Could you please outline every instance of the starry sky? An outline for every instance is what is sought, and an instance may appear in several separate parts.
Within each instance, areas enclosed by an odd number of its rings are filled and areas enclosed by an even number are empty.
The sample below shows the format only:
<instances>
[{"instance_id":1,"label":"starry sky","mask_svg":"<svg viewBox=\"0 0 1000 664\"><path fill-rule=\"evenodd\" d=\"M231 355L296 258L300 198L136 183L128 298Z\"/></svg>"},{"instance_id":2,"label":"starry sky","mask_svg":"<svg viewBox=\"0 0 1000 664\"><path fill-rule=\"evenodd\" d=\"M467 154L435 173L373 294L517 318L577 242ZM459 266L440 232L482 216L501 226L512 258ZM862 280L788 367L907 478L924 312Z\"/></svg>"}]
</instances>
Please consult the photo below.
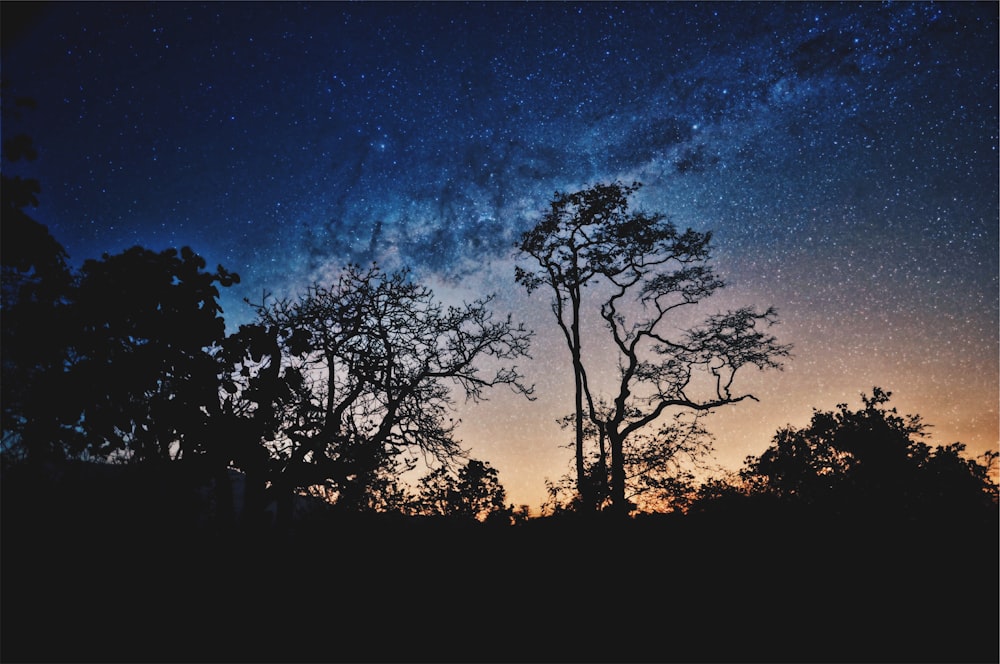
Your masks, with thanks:
<instances>
[{"instance_id":1,"label":"starry sky","mask_svg":"<svg viewBox=\"0 0 1000 664\"><path fill-rule=\"evenodd\" d=\"M292 294L354 262L409 268L443 300L456 302L496 292L496 312L510 313L536 331L531 360L521 367L540 397L531 403L502 391L476 407L458 404L464 445L498 469L511 503L540 505L545 482L571 470L570 436L555 420L573 409L570 358L541 291L529 298L514 282L512 248L520 233L532 226L554 193L614 180L643 182L633 206L664 213L677 225L715 233L714 265L729 286L710 300L717 311L748 304L775 305L781 317L778 339L795 347L784 371L743 375L742 388L761 399L718 411L708 420L720 468L737 469L747 454L760 454L780 426L807 424L814 407L826 410L883 386L902 413L918 413L930 424L933 443L965 442L974 455L998 447L998 3L290 3L46 3L28 9L5 1L2 70L6 96L30 95L39 107L3 130L32 134L41 157L18 172L39 178L43 189L35 215L66 248L74 264L138 244L157 250L186 245L243 277L221 297L230 330L254 317L242 298ZM592 357L600 357L599 329L594 330Z\"/></svg>"}]
</instances>

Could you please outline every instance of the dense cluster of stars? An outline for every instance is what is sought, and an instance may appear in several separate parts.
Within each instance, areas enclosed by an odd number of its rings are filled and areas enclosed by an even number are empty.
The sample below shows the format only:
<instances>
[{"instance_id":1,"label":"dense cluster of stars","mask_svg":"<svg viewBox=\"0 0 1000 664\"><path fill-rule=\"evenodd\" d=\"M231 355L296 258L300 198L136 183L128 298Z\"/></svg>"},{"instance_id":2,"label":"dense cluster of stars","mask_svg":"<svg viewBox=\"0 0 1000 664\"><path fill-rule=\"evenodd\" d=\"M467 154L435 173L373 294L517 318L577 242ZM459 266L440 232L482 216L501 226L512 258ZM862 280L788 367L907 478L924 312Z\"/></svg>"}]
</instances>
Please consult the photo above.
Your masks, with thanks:
<instances>
[{"instance_id":1,"label":"dense cluster of stars","mask_svg":"<svg viewBox=\"0 0 1000 664\"><path fill-rule=\"evenodd\" d=\"M564 473L569 456L555 418L569 411L567 361L545 303L518 293L513 281L512 246L555 192L615 179L644 182L634 204L667 213L677 225L715 232L716 266L730 284L716 307L775 304L785 322L780 335L797 349L785 373L748 376L746 386L762 399L713 416L719 462L731 468L766 445L776 428L881 386L896 393L901 411L921 413L940 443L963 440L974 454L998 446L998 308L997 13L991 3L578 3L255 3L164 4L64 3L37 7L4 35L4 94L33 96L39 106L16 127L33 135L42 156L25 170L43 182L38 217L77 261L140 244L156 249L185 245L244 277L222 299L231 328L253 315L242 298L259 299L262 290L288 294L352 261L411 267L443 296L461 298L499 291L498 302L540 332L528 378L539 383L540 401L524 406L502 397L462 414L464 442L498 468L514 502L540 503L544 480Z\"/></svg>"}]
</instances>

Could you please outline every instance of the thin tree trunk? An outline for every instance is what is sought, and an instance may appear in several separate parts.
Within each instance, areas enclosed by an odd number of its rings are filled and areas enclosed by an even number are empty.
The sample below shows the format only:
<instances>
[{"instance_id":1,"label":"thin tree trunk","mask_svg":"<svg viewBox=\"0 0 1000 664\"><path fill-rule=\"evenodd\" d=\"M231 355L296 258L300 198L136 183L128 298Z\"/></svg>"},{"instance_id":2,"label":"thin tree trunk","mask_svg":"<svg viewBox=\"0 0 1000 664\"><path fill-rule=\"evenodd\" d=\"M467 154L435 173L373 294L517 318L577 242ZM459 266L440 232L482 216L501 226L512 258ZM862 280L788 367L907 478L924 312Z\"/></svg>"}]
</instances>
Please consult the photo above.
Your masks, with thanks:
<instances>
[{"instance_id":1,"label":"thin tree trunk","mask_svg":"<svg viewBox=\"0 0 1000 664\"><path fill-rule=\"evenodd\" d=\"M611 508L614 513L623 517L627 516L630 510L626 497L625 488L624 447L624 438L617 431L611 430L608 434L611 450Z\"/></svg>"},{"instance_id":2,"label":"thin tree trunk","mask_svg":"<svg viewBox=\"0 0 1000 664\"><path fill-rule=\"evenodd\" d=\"M603 423L599 428L598 434L599 438L598 446L599 450L598 465L596 471L596 477L597 483L595 487L595 508L609 496L608 488L607 443L606 445L607 437Z\"/></svg>"},{"instance_id":3,"label":"thin tree trunk","mask_svg":"<svg viewBox=\"0 0 1000 664\"><path fill-rule=\"evenodd\" d=\"M579 369L579 360L574 357L575 401L575 456L577 479L577 489L582 502L586 509L591 509L593 503L588 480L587 482L584 454L583 399L582 379Z\"/></svg>"},{"instance_id":4,"label":"thin tree trunk","mask_svg":"<svg viewBox=\"0 0 1000 664\"><path fill-rule=\"evenodd\" d=\"M590 484L587 480L584 455L584 419L582 365L579 320L580 299L578 292L571 293L572 311L571 329L572 341L571 353L573 361L575 396L575 456L577 479L577 490L584 508L591 511L595 508Z\"/></svg>"}]
</instances>

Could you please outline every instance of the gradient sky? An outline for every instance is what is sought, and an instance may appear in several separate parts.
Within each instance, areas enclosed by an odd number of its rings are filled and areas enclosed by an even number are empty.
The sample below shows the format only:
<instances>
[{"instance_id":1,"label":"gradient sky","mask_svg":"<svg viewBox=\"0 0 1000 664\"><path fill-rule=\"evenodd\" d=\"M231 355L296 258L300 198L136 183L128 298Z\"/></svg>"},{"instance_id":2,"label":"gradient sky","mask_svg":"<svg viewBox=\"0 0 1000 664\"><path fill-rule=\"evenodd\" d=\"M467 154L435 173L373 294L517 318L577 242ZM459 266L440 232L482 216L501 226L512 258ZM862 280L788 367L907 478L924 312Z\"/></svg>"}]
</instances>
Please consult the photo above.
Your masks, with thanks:
<instances>
[{"instance_id":1,"label":"gradient sky","mask_svg":"<svg viewBox=\"0 0 1000 664\"><path fill-rule=\"evenodd\" d=\"M748 303L779 308L779 340L796 346L784 372L747 373L741 386L760 398L712 414L717 464L735 470L746 455L762 452L779 426L807 424L813 409L855 405L876 385L892 391L899 411L923 415L935 443L965 442L974 455L998 447L998 3L486 3L135 3L38 4L25 21L13 21L15 6L5 2L2 75L11 95L31 95L40 105L13 128L34 136L41 158L20 172L42 180L41 204L34 214L65 245L74 263L139 244L158 250L185 244L244 278L221 298L230 330L253 317L243 298L289 294L353 261L408 267L448 302L498 292L497 313L511 312L537 332L532 361L522 367L540 395L532 404L499 391L489 403L461 409L460 435L473 454L498 468L512 503L540 504L545 482L571 470L570 435L554 422L572 409L570 359L541 292L529 299L513 281L512 245L556 192L617 179L644 183L634 204L667 214L679 226L715 232L715 265L729 286L709 302L716 311Z\"/></svg>"}]
</instances>

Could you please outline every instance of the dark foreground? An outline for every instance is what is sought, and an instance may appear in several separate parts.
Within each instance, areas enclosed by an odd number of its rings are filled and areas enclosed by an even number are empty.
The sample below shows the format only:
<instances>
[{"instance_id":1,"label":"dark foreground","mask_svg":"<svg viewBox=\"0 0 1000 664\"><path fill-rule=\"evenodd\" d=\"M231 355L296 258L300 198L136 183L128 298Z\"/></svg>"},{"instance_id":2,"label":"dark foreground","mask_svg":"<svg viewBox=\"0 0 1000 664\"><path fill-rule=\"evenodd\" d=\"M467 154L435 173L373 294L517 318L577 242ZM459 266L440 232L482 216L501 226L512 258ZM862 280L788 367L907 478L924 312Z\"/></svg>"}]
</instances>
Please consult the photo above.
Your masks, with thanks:
<instances>
[{"instance_id":1,"label":"dark foreground","mask_svg":"<svg viewBox=\"0 0 1000 664\"><path fill-rule=\"evenodd\" d=\"M303 524L291 535L224 533L171 518L169 509L146 511L113 500L96 503L81 495L72 503L19 496L4 490L2 544L2 661L91 662L296 662L300 661L499 662L593 661L810 662L998 662L998 533L995 525L951 520L924 524L752 513L647 518L625 523L541 520L514 527L482 527L438 521L329 518Z\"/></svg>"}]
</instances>

